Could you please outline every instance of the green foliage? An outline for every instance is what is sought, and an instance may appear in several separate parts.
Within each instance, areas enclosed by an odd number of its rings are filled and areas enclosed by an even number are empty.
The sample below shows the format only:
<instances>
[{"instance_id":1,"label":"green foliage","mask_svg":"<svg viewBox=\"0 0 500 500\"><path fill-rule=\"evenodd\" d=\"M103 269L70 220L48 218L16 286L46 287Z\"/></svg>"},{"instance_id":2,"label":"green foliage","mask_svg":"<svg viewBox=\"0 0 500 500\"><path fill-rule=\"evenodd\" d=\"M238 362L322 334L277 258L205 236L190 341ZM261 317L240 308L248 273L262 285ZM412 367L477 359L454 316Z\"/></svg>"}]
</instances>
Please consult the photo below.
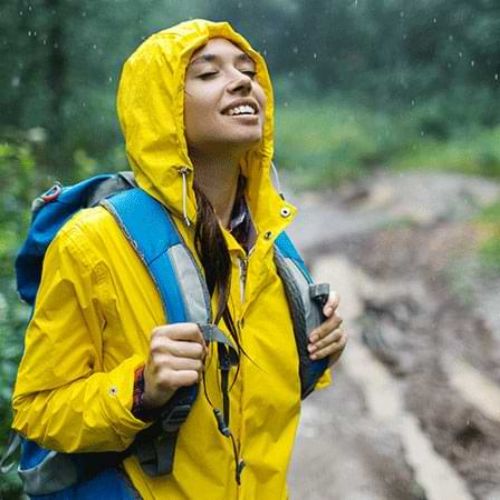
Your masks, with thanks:
<instances>
[{"instance_id":1,"label":"green foliage","mask_svg":"<svg viewBox=\"0 0 500 500\"><path fill-rule=\"evenodd\" d=\"M484 267L496 273L500 273L500 200L484 209L483 210L477 220L478 222L483 228L486 234L486 236L479 249L479 256Z\"/></svg>"},{"instance_id":2,"label":"green foliage","mask_svg":"<svg viewBox=\"0 0 500 500\"><path fill-rule=\"evenodd\" d=\"M278 166L291 170L300 184L308 186L316 184L335 183L345 179L352 179L364 173L369 168L387 161L395 147L392 136L388 133L391 127L389 116L372 112L359 106L350 105L337 96L317 102L295 101L291 104L285 102L277 111L277 122L276 155Z\"/></svg>"},{"instance_id":3,"label":"green foliage","mask_svg":"<svg viewBox=\"0 0 500 500\"><path fill-rule=\"evenodd\" d=\"M25 140L19 139L15 141L0 141L0 332L0 454L3 450L3 446L6 441L11 421L10 402L12 385L22 351L24 329L27 323L29 311L20 302L15 291L13 276L14 258L29 223L29 206L36 190L34 150L33 144ZM15 498L19 489L19 482L13 473L0 481L0 498ZM37 132L32 130L32 135L36 136Z\"/></svg>"},{"instance_id":4,"label":"green foliage","mask_svg":"<svg viewBox=\"0 0 500 500\"><path fill-rule=\"evenodd\" d=\"M500 173L500 126L493 129L484 129L474 130L467 133L458 133L445 141L440 141L436 139L423 137L411 143L409 148L391 162L398 168L408 168L413 169L418 168L455 171L478 175L499 177Z\"/></svg>"},{"instance_id":5,"label":"green foliage","mask_svg":"<svg viewBox=\"0 0 500 500\"><path fill-rule=\"evenodd\" d=\"M448 105L446 95L421 104L412 103L411 106L378 112L353 97L336 94L319 101L285 99L277 110L277 125L276 156L278 165L292 172L294 180L298 185L309 187L336 184L346 179L353 179L377 167L404 169L424 168L455 171L488 176L500 176L500 127L490 128L471 121L452 118L440 111ZM486 97L483 104L491 103ZM462 110L464 115L469 113Z\"/></svg>"},{"instance_id":6,"label":"green foliage","mask_svg":"<svg viewBox=\"0 0 500 500\"><path fill-rule=\"evenodd\" d=\"M491 104L498 101L500 89L500 46L497 42L500 25L500 6L496 0L427 0L423 2L352 0L213 0L209 3L198 0L110 0L102 2L83 1L73 4L57 0L48 3L22 0L5 5L0 20L0 127L8 126L23 130L41 126L48 132L46 170L61 177L74 175L67 172L77 150L106 165L110 151L119 146L121 140L114 109L116 88L122 63L135 47L150 33L188 18L201 17L229 21L246 35L265 55L276 80L284 82L295 95L299 89L312 100L323 100L331 93L356 95L356 103L367 107L376 114L388 111L403 112L415 102L423 111L425 102L428 107L421 130L439 140L447 138L449 122L493 127L499 124L499 115ZM367 143L359 146L369 154L373 146Z\"/></svg>"},{"instance_id":7,"label":"green foliage","mask_svg":"<svg viewBox=\"0 0 500 500\"><path fill-rule=\"evenodd\" d=\"M484 264L489 268L493 270L497 273L500 273L500 230L496 235L489 238L482 246L480 252L480 256Z\"/></svg>"}]
</instances>

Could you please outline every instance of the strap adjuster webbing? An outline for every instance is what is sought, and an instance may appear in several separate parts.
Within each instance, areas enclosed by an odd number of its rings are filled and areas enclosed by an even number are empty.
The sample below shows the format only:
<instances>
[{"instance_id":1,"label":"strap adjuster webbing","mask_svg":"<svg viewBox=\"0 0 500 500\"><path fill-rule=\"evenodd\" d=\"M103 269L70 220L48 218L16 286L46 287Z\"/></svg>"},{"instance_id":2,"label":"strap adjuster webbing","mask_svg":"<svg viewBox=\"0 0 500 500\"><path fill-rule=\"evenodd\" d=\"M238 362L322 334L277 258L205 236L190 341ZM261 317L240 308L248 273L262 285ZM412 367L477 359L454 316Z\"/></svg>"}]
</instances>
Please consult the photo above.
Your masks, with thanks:
<instances>
[{"instance_id":1,"label":"strap adjuster webbing","mask_svg":"<svg viewBox=\"0 0 500 500\"><path fill-rule=\"evenodd\" d=\"M191 405L187 404L180 405L172 407L168 412L162 413L160 418L161 424L163 431L168 433L177 431L187 418L191 409Z\"/></svg>"}]
</instances>

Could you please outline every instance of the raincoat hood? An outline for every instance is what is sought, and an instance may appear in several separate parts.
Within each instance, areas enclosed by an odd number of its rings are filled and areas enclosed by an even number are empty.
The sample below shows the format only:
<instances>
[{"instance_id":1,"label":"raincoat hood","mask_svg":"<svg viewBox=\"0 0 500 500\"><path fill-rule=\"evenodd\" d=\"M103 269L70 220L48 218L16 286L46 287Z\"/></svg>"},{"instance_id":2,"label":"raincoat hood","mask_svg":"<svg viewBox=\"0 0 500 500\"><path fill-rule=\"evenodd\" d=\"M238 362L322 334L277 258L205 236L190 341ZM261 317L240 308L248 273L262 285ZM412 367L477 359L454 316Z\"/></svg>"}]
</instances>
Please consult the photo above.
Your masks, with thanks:
<instances>
[{"instance_id":1,"label":"raincoat hood","mask_svg":"<svg viewBox=\"0 0 500 500\"><path fill-rule=\"evenodd\" d=\"M185 137L184 118L184 84L186 69L193 53L210 39L220 37L231 41L250 56L256 64L256 78L264 90L266 97L265 123L261 142L246 153L239 166L247 179L247 198L254 220L258 220L257 225L263 227L276 226L272 219L279 218L279 207L284 203L272 185L270 172L273 153L273 94L269 75L264 59L226 22L216 23L203 20L192 20L156 33L143 42L125 63L120 80L117 103L118 113L126 144L127 154L138 183L144 190L167 206L171 211L192 221L196 218L196 203L193 188L193 165L189 156ZM288 203L288 210L295 211Z\"/></svg>"}]
</instances>

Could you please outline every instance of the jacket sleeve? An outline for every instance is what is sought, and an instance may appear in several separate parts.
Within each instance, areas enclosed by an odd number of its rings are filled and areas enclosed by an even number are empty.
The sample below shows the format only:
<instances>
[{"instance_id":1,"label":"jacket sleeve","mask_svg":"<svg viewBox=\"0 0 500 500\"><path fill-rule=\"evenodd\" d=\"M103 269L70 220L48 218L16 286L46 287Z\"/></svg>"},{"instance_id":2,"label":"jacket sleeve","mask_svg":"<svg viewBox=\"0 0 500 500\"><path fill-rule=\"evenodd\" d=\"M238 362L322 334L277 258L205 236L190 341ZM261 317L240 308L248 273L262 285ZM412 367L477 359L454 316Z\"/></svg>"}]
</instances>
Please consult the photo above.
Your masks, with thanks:
<instances>
[{"instance_id":1,"label":"jacket sleeve","mask_svg":"<svg viewBox=\"0 0 500 500\"><path fill-rule=\"evenodd\" d=\"M26 333L25 350L18 372L13 398L14 417L13 428L42 447L64 452L89 451L119 451L131 444L137 432L148 425L131 414L135 370L144 364L144 359L134 354L108 371L103 370L102 333L107 322L100 303L100 290L107 278L106 264L98 259L80 226L70 222L59 233L50 246L45 257L41 282L33 315Z\"/></svg>"},{"instance_id":2,"label":"jacket sleeve","mask_svg":"<svg viewBox=\"0 0 500 500\"><path fill-rule=\"evenodd\" d=\"M331 368L328 368L321 376L316 383L315 388L316 389L323 389L328 387L332 382L332 377Z\"/></svg>"}]
</instances>

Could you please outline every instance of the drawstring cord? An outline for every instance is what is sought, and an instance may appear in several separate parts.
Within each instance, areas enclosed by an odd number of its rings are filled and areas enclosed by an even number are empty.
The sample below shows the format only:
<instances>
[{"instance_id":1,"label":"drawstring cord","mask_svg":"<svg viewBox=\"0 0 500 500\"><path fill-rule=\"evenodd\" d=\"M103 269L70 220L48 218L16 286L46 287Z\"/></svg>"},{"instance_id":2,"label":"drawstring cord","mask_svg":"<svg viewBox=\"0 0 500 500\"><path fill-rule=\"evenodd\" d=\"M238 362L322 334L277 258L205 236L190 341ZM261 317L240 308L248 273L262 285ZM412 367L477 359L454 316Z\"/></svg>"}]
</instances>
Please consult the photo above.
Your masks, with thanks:
<instances>
[{"instance_id":1,"label":"drawstring cord","mask_svg":"<svg viewBox=\"0 0 500 500\"><path fill-rule=\"evenodd\" d=\"M277 169L274 163L274 162L271 161L271 170L274 181L275 182L273 182L280 196L283 200L285 199L284 195L281 189L279 177Z\"/></svg>"},{"instance_id":2,"label":"drawstring cord","mask_svg":"<svg viewBox=\"0 0 500 500\"><path fill-rule=\"evenodd\" d=\"M232 446L235 463L235 476L237 484L241 486L241 474L246 464L239 456L239 451L234 437L229 428L230 411L229 406L228 382L230 366L229 354L225 346L218 344L218 348L221 376L221 387L223 398L223 411L214 406L208 394L205 376L205 371L202 375L203 387L204 394L207 401L213 410L219 432L225 437L230 438Z\"/></svg>"},{"instance_id":3,"label":"drawstring cord","mask_svg":"<svg viewBox=\"0 0 500 500\"><path fill-rule=\"evenodd\" d=\"M179 172L182 177L182 205L183 217L186 225L189 227L191 226L191 222L188 217L187 212L187 176L190 171L187 167L180 167Z\"/></svg>"}]
</instances>

